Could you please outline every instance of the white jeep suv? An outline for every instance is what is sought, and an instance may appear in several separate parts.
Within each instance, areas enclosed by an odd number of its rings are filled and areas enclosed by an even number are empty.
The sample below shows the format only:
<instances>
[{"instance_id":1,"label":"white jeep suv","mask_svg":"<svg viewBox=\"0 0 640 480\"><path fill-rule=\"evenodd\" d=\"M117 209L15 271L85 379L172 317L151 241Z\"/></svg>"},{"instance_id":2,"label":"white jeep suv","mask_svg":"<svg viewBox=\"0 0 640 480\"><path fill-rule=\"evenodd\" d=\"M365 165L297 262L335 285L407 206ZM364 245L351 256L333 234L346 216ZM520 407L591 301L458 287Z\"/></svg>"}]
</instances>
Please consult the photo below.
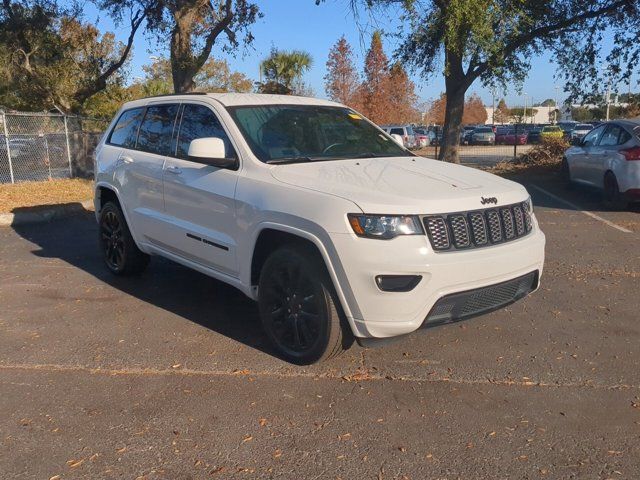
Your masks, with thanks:
<instances>
[{"instance_id":1,"label":"white jeep suv","mask_svg":"<svg viewBox=\"0 0 640 480\"><path fill-rule=\"evenodd\" d=\"M543 266L545 237L538 227L527 191L520 185L474 169L415 156L354 110L334 102L300 97L247 94L189 94L142 99L123 105L96 150L95 206L101 247L107 267L118 276L142 272L151 255L160 255L232 285L257 302L264 330L280 354L289 361L306 364L326 359L349 347L355 339L366 346L422 328L469 318L507 305L537 289Z\"/></svg>"}]
</instances>

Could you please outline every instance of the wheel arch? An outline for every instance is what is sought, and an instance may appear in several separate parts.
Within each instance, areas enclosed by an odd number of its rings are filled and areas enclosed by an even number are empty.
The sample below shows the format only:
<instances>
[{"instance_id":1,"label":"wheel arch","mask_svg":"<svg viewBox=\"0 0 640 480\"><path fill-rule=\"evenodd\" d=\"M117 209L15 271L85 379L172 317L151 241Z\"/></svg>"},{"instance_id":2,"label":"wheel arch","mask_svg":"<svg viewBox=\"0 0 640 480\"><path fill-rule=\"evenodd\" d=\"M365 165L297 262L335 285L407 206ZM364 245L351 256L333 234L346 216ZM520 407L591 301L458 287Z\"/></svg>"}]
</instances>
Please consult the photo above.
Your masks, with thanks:
<instances>
[{"instance_id":1,"label":"wheel arch","mask_svg":"<svg viewBox=\"0 0 640 480\"><path fill-rule=\"evenodd\" d=\"M109 201L114 201L120 208L125 218L126 223L137 246L140 248L140 244L135 227L132 223L124 204L120 201L120 195L117 188L116 188L111 184L103 182L99 182L95 184L94 205L96 220L99 221L100 217L100 212L104 204ZM146 250L141 248L141 249L147 253Z\"/></svg>"},{"instance_id":2,"label":"wheel arch","mask_svg":"<svg viewBox=\"0 0 640 480\"><path fill-rule=\"evenodd\" d=\"M342 269L341 265L336 265L332 260L326 245L316 234L287 225L269 223L261 225L255 236L251 251L250 283L253 296L257 300L257 288L260 272L269 254L279 247L288 244L296 244L306 246L313 249L318 255L327 270L345 315L353 332L357 331L354 324L352 311L346 295L353 297L349 288L339 281L338 271Z\"/></svg>"}]
</instances>

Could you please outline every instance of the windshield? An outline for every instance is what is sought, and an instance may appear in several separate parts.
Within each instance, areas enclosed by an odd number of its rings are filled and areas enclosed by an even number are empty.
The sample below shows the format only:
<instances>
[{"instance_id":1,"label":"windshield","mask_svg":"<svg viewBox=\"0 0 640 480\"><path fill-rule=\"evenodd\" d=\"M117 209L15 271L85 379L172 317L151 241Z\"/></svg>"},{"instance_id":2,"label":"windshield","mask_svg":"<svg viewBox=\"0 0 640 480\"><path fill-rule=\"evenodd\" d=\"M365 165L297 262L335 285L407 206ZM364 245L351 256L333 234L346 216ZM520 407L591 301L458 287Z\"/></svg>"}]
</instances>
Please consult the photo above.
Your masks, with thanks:
<instances>
[{"instance_id":1,"label":"windshield","mask_svg":"<svg viewBox=\"0 0 640 480\"><path fill-rule=\"evenodd\" d=\"M493 130L489 127L481 127L483 128L479 128L475 129L474 133L493 133Z\"/></svg>"},{"instance_id":2,"label":"windshield","mask_svg":"<svg viewBox=\"0 0 640 480\"><path fill-rule=\"evenodd\" d=\"M262 105L227 107L255 156L263 162L272 163L284 163L288 161L315 161L374 157L409 156L413 155L354 111L344 107L309 105Z\"/></svg>"}]
</instances>

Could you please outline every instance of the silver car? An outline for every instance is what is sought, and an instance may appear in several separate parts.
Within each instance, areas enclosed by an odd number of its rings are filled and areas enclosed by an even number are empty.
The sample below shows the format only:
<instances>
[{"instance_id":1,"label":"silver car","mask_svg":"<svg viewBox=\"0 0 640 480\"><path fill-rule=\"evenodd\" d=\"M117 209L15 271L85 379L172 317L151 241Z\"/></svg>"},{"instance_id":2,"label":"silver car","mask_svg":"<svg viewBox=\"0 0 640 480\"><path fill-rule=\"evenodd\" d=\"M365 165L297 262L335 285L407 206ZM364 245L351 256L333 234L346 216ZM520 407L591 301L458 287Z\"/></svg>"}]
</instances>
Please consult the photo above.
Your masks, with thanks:
<instances>
[{"instance_id":1,"label":"silver car","mask_svg":"<svg viewBox=\"0 0 640 480\"><path fill-rule=\"evenodd\" d=\"M475 129L471 135L470 145L495 145L495 134L491 127L479 127Z\"/></svg>"},{"instance_id":2,"label":"silver car","mask_svg":"<svg viewBox=\"0 0 640 480\"><path fill-rule=\"evenodd\" d=\"M610 207L616 209L625 208L630 201L640 201L640 120L619 120L604 123L593 129L582 138L574 140L574 145L565 152L562 164L562 171L567 183L578 183L593 186L602 190L605 203Z\"/></svg>"},{"instance_id":3,"label":"silver car","mask_svg":"<svg viewBox=\"0 0 640 480\"><path fill-rule=\"evenodd\" d=\"M412 126L410 125L387 125L385 126L381 126L381 128L391 135L398 135L402 137L403 143L405 148L412 149L419 148L420 146Z\"/></svg>"}]
</instances>

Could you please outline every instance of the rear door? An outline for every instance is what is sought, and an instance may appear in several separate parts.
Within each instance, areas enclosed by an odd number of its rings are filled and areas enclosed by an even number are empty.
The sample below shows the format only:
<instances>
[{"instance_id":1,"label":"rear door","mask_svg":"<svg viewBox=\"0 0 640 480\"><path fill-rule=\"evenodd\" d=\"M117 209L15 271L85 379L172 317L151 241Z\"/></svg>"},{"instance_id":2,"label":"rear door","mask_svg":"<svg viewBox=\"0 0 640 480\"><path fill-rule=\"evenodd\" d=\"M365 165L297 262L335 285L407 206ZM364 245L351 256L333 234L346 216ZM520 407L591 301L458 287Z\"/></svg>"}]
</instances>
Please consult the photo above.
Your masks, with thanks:
<instances>
[{"instance_id":1,"label":"rear door","mask_svg":"<svg viewBox=\"0 0 640 480\"><path fill-rule=\"evenodd\" d=\"M211 166L188 158L189 143L196 138L217 137L224 140L228 158L236 155L236 151L229 137L213 109L207 103L183 103L177 134L176 150L166 161L163 171L165 212L168 219L166 242L175 253L190 260L233 276L237 276L238 270L236 255L237 245L236 240L237 236L235 204L235 191L238 178L238 171Z\"/></svg>"},{"instance_id":2,"label":"rear door","mask_svg":"<svg viewBox=\"0 0 640 480\"><path fill-rule=\"evenodd\" d=\"M179 105L173 104L150 105L131 114L130 122L134 122L142 119L135 133L131 128L126 135L114 175L114 180L119 189L124 208L127 214L131 228L139 241L147 242L158 239L160 235L159 228L161 224L159 217L164 213L162 169L166 154L170 151L173 129ZM109 140L118 142L122 132L116 133L117 125Z\"/></svg>"},{"instance_id":3,"label":"rear door","mask_svg":"<svg viewBox=\"0 0 640 480\"><path fill-rule=\"evenodd\" d=\"M589 158L587 169L587 174L591 183L601 188L604 186L604 175L610 163L616 156L621 144L625 143L630 139L630 135L618 124L612 123L607 125L598 143L597 147L593 149L593 153Z\"/></svg>"}]
</instances>

